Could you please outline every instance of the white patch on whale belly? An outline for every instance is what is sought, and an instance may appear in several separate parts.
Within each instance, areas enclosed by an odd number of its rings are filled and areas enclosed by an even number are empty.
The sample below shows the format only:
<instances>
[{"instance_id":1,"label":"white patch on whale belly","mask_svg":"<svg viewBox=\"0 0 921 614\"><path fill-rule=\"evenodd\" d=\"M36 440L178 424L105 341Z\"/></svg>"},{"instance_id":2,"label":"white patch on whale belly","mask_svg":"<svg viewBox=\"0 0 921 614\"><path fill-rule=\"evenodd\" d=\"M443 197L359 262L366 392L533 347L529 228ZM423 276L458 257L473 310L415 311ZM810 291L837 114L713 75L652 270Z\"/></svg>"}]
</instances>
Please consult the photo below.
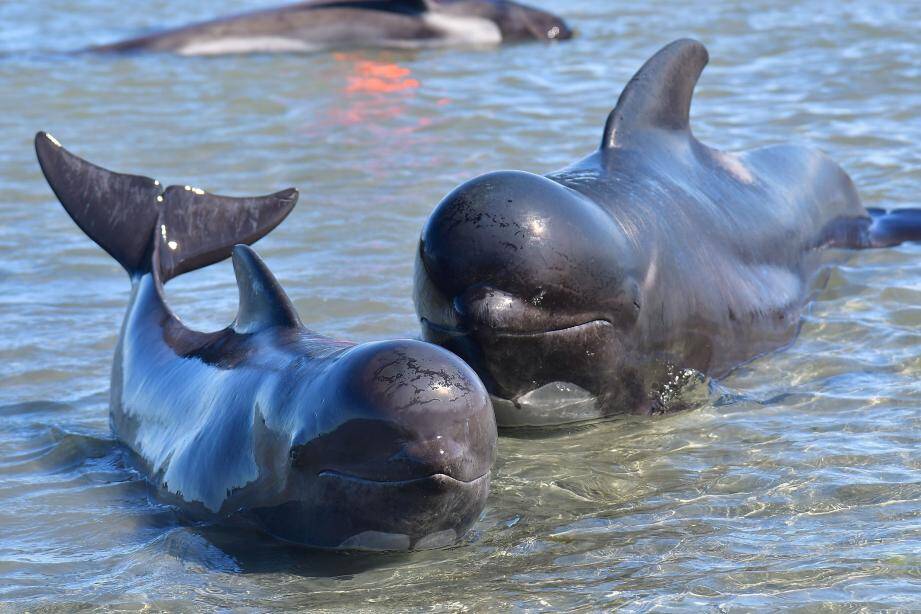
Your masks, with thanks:
<instances>
[{"instance_id":1,"label":"white patch on whale belly","mask_svg":"<svg viewBox=\"0 0 921 614\"><path fill-rule=\"evenodd\" d=\"M498 26L490 20L475 17L448 15L436 13L425 13L422 20L429 26L442 32L447 42L458 44L483 45L495 45L502 43L502 35Z\"/></svg>"},{"instance_id":2,"label":"white patch on whale belly","mask_svg":"<svg viewBox=\"0 0 921 614\"><path fill-rule=\"evenodd\" d=\"M188 56L263 53L307 52L317 50L316 46L311 45L302 40L293 38L266 36L256 36L252 37L226 37L208 40L201 39L190 41L177 49L179 54Z\"/></svg>"}]
</instances>

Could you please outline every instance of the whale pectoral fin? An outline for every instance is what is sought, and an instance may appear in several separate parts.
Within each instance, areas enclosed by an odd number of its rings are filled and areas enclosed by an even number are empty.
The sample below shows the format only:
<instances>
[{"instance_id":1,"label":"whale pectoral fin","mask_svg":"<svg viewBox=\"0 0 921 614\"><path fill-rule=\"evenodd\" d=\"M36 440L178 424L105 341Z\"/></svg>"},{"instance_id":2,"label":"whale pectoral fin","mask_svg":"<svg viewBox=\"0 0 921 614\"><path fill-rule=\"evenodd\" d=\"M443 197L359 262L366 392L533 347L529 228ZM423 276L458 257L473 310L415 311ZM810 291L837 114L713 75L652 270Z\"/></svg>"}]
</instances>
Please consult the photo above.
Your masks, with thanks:
<instances>
[{"instance_id":1,"label":"whale pectoral fin","mask_svg":"<svg viewBox=\"0 0 921 614\"><path fill-rule=\"evenodd\" d=\"M157 200L162 190L158 182L148 177L113 172L90 163L69 152L50 134L40 131L35 138L35 149L40 166L51 188L69 215L84 232L115 259L132 275L149 270L151 240L158 214Z\"/></svg>"},{"instance_id":2,"label":"whale pectoral fin","mask_svg":"<svg viewBox=\"0 0 921 614\"><path fill-rule=\"evenodd\" d=\"M921 242L921 209L914 209L910 208L887 211L881 209L871 208L867 210L873 220L869 230L871 247L887 247L894 246L907 242Z\"/></svg>"},{"instance_id":3,"label":"whale pectoral fin","mask_svg":"<svg viewBox=\"0 0 921 614\"><path fill-rule=\"evenodd\" d=\"M170 186L164 191L158 236L160 243L158 251L160 272L164 281L190 271L227 259L235 245L253 243L267 234L285 219L297 202L298 192L292 188L269 195L257 197L231 197L216 195L188 186Z\"/></svg>"},{"instance_id":4,"label":"whale pectoral fin","mask_svg":"<svg viewBox=\"0 0 921 614\"><path fill-rule=\"evenodd\" d=\"M232 258L239 291L239 303L238 314L232 326L235 331L242 334L253 333L273 326L296 327L302 326L296 311L287 295L265 263L252 248L244 245L238 245L233 248Z\"/></svg>"},{"instance_id":5,"label":"whale pectoral fin","mask_svg":"<svg viewBox=\"0 0 921 614\"><path fill-rule=\"evenodd\" d=\"M673 131L689 131L689 112L694 89L699 78L709 59L707 50L700 42L690 39L679 39L662 48L640 68L621 93L615 108L607 119L601 149L628 145L634 135L656 128Z\"/></svg>"}]
</instances>

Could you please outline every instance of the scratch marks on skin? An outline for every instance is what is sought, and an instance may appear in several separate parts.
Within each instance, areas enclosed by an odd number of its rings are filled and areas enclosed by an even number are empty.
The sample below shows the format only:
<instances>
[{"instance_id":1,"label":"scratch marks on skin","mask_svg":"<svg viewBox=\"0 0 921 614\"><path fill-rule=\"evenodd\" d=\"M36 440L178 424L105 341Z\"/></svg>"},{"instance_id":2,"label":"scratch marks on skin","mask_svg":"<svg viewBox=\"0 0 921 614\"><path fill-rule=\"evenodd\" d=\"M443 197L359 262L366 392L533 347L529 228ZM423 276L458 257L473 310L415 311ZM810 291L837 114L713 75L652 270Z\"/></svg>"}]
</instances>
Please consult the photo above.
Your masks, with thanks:
<instances>
[{"instance_id":1,"label":"scratch marks on skin","mask_svg":"<svg viewBox=\"0 0 921 614\"><path fill-rule=\"evenodd\" d=\"M395 350L397 358L386 363L377 368L374 373L375 380L387 384L386 393L392 396L408 386L413 392L408 402L396 409L402 410L414 405L425 405L433 402L454 403L470 394L471 390L465 379L457 372L450 373L447 368L433 369L423 367L417 359L400 350ZM455 396L449 397L452 392Z\"/></svg>"},{"instance_id":2,"label":"scratch marks on skin","mask_svg":"<svg viewBox=\"0 0 921 614\"><path fill-rule=\"evenodd\" d=\"M452 207L452 218L450 223L444 231L446 235L449 234L459 226L463 224L471 224L477 228L484 228L483 222L484 218L494 226L500 228L507 228L513 225L518 231L525 232L520 224L501 215L497 215L480 209L466 198L460 207ZM509 205L514 201L508 200ZM471 198L477 196L473 194Z\"/></svg>"}]
</instances>

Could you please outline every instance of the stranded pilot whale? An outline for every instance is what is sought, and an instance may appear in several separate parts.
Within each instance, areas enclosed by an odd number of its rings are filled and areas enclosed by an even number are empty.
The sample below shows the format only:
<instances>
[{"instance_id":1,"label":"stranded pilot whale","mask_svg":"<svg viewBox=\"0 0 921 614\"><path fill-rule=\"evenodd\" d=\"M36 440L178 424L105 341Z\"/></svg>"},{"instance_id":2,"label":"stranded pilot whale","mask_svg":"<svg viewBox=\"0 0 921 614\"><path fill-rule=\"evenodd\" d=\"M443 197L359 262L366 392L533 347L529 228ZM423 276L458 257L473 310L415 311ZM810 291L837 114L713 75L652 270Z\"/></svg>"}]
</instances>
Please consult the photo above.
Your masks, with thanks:
<instances>
[{"instance_id":1,"label":"stranded pilot whale","mask_svg":"<svg viewBox=\"0 0 921 614\"><path fill-rule=\"evenodd\" d=\"M921 238L921 210L865 210L846 172L815 149L783 144L732 155L704 146L690 133L689 114L692 92L709 56L699 42L679 39L656 53L627 84L606 124L600 149L581 161L545 177L523 172L492 172L460 185L436 207L423 229L416 262L415 303L425 339L455 351L477 370L493 397L499 426L549 425L597 418L623 412L649 413L668 410L667 396L694 370L717 378L760 354L791 342L797 331L800 312L840 248L880 247Z\"/></svg>"},{"instance_id":2,"label":"stranded pilot whale","mask_svg":"<svg viewBox=\"0 0 921 614\"><path fill-rule=\"evenodd\" d=\"M328 339L305 328L278 282L251 248L234 244L256 242L284 219L298 199L294 189L259 198L228 198L186 186L165 188L150 178L109 172L69 153L48 134L38 133L35 144L40 165L52 189L79 227L128 270L133 287L113 363L109 418L114 432L131 450L165 498L197 516L251 518L271 534L288 541L316 547L401 550L451 544L467 530L484 509L496 446L496 427L489 397L475 373L459 358L437 346L412 340L356 344ZM163 282L228 257L231 251L239 290L239 311L232 325L218 332L204 333L186 328L165 303Z\"/></svg>"},{"instance_id":3,"label":"stranded pilot whale","mask_svg":"<svg viewBox=\"0 0 921 614\"><path fill-rule=\"evenodd\" d=\"M485 45L532 40L562 40L571 38L572 32L561 18L541 10L506 0L315 0L208 21L90 49L96 51L149 51L172 52L188 55L208 55L263 52L306 52L337 48L368 47L408 48L456 45Z\"/></svg>"}]
</instances>

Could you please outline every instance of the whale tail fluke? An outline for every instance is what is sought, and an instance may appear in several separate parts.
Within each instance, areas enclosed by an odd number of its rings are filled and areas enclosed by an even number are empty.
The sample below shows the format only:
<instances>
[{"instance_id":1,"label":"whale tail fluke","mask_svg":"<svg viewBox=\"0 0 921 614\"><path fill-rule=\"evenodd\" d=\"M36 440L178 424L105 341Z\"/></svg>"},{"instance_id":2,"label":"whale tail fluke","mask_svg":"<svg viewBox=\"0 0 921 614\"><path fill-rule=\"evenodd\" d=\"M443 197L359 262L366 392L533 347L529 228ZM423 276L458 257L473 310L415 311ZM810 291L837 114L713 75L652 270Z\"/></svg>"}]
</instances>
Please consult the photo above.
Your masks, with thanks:
<instances>
[{"instance_id":1,"label":"whale tail fluke","mask_svg":"<svg viewBox=\"0 0 921 614\"><path fill-rule=\"evenodd\" d=\"M868 208L872 221L870 228L870 239L872 247L891 247L907 242L921 242L921 209L909 208L887 211L875 208Z\"/></svg>"},{"instance_id":2,"label":"whale tail fluke","mask_svg":"<svg viewBox=\"0 0 921 614\"><path fill-rule=\"evenodd\" d=\"M276 227L293 209L299 195L295 189L288 189L268 196L239 198L214 195L189 186L171 186L163 189L159 182L148 177L116 173L90 163L67 151L49 134L40 131L34 140L38 161L49 184L66 211L83 231L122 265L133 278L155 270L164 282L183 273L201 268L229 257L235 244L252 244Z\"/></svg>"}]
</instances>

